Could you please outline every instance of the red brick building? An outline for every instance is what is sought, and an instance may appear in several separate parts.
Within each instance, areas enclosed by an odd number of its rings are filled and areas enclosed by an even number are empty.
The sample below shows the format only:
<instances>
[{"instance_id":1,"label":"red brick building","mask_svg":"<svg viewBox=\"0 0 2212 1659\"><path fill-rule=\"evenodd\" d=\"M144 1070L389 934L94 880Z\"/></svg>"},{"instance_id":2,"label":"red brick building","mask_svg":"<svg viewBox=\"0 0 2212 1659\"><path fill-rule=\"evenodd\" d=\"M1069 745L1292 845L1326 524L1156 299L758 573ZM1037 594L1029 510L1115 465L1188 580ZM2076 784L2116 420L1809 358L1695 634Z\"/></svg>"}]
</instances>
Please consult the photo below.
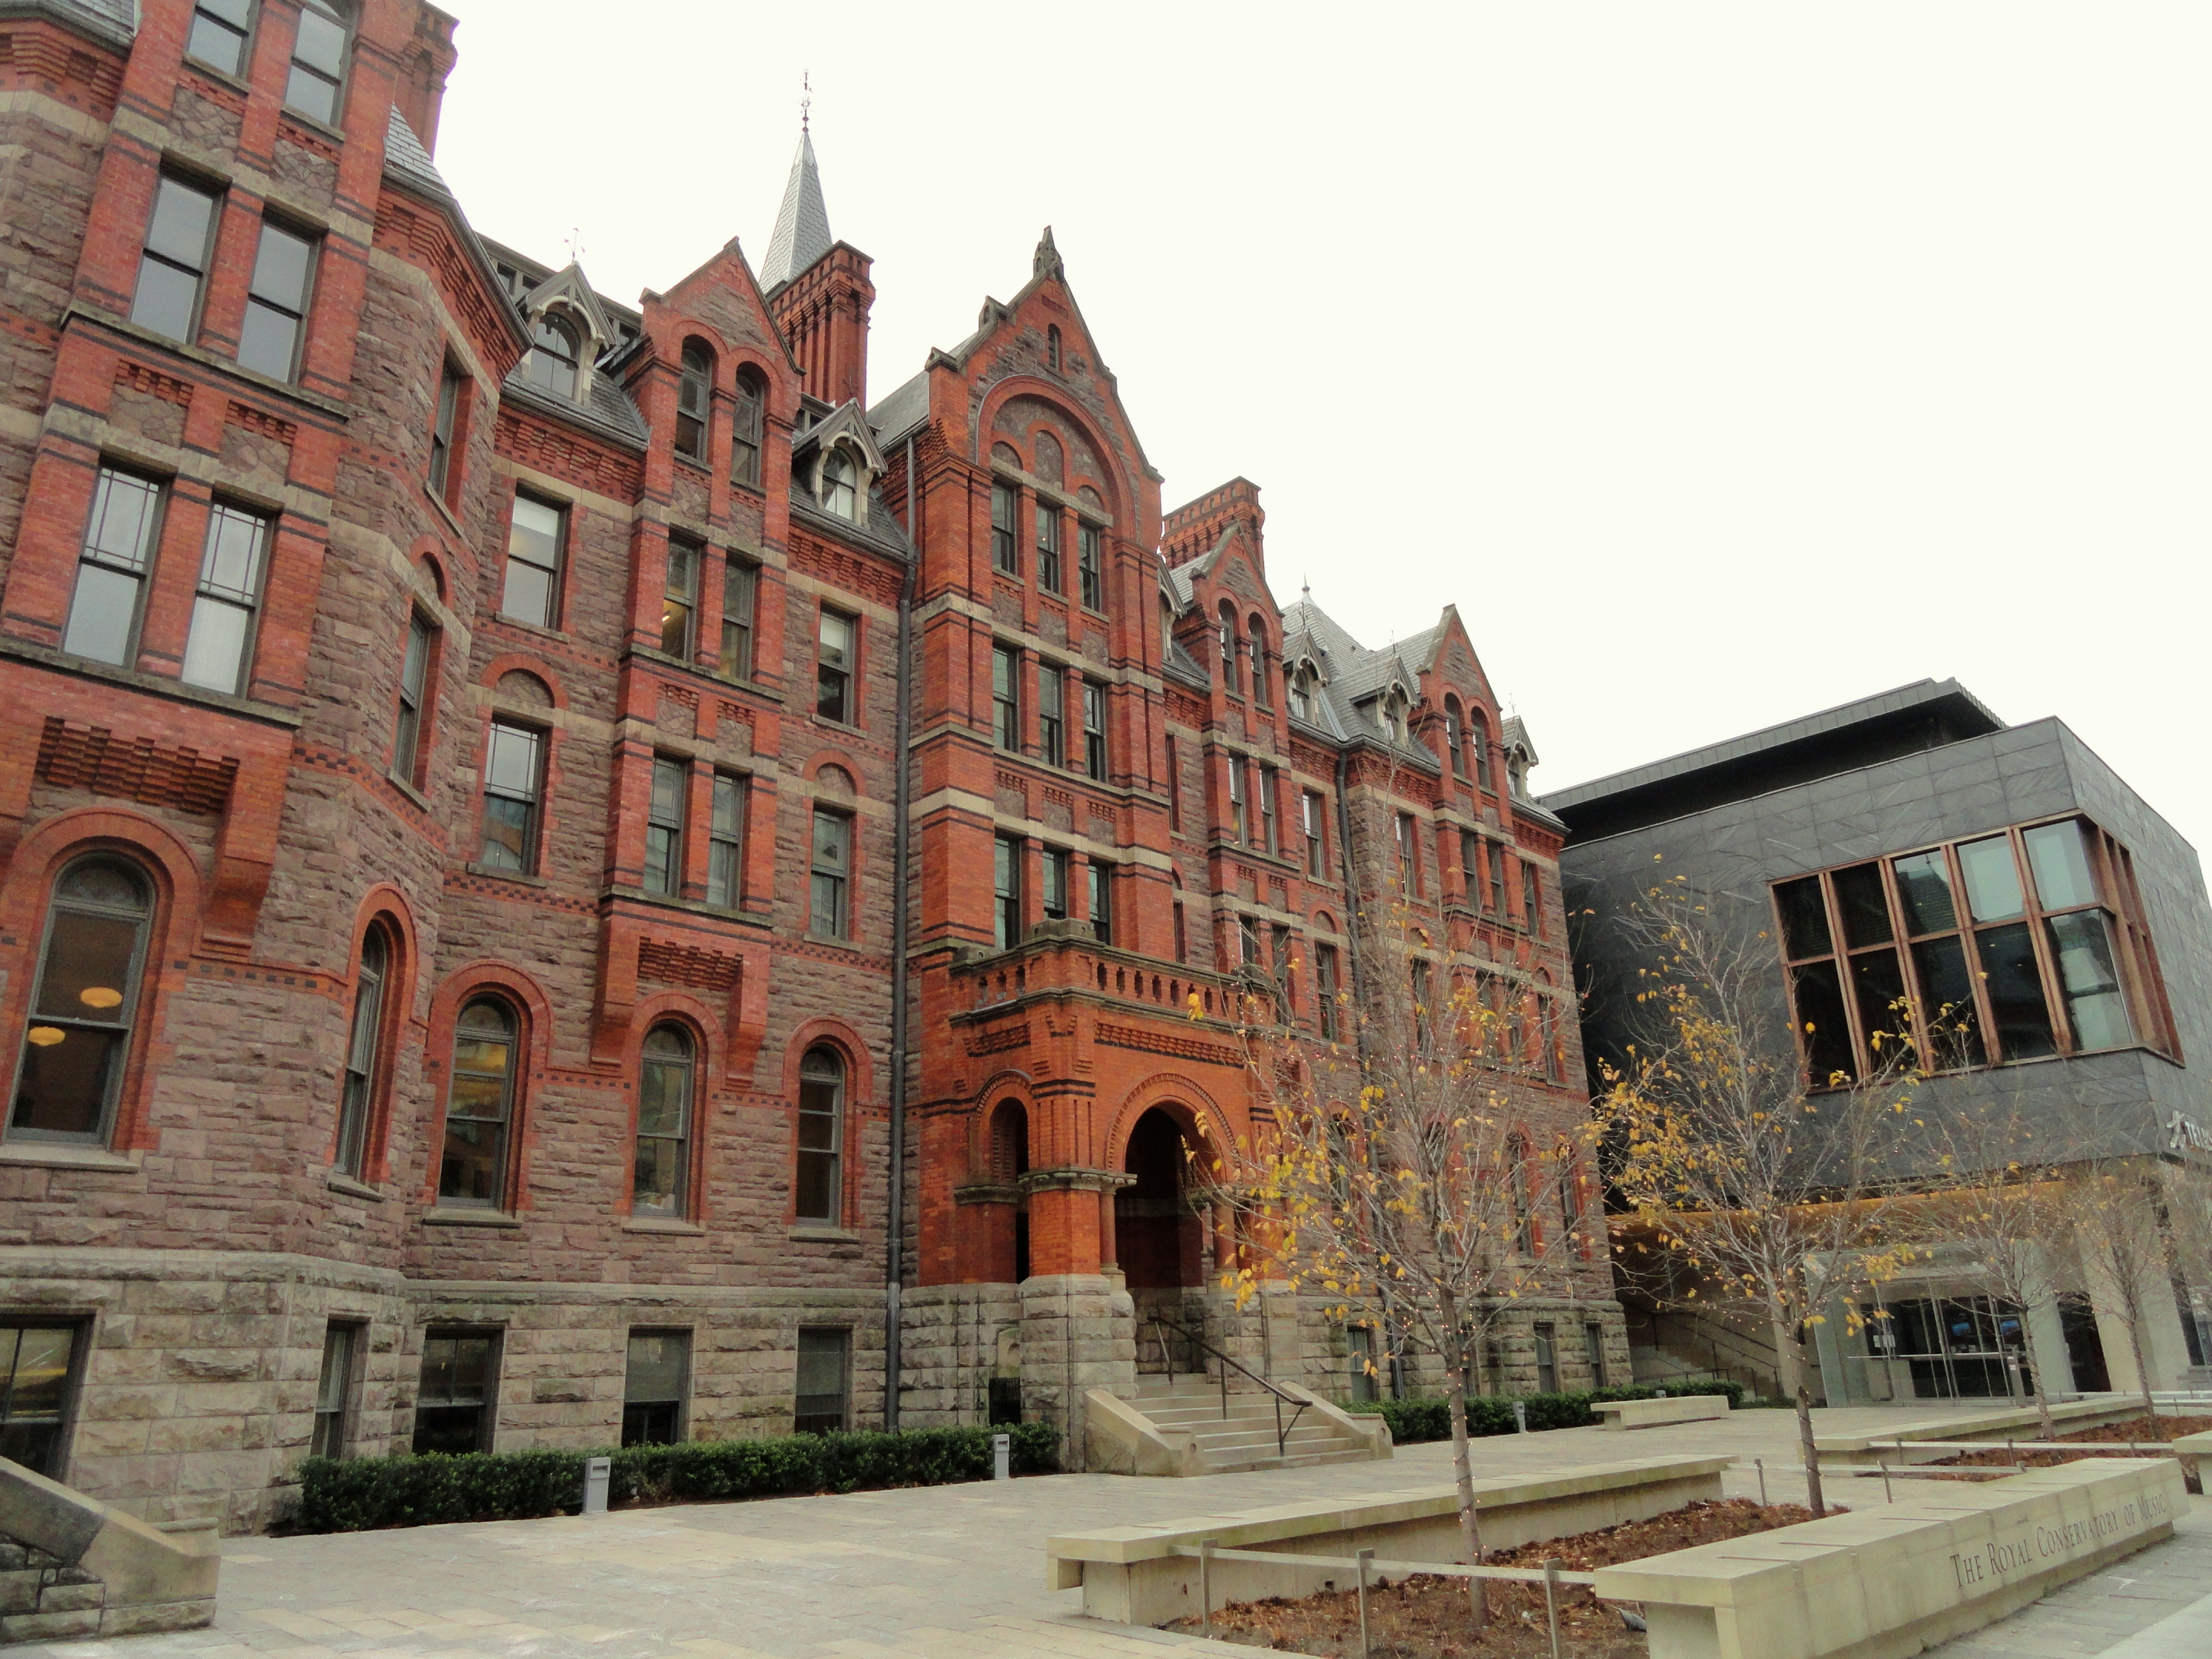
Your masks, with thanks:
<instances>
[{"instance_id":1,"label":"red brick building","mask_svg":"<svg viewBox=\"0 0 2212 1659\"><path fill-rule=\"evenodd\" d=\"M1027 286L879 403L867 404L868 257L833 239L806 142L759 270L736 244L633 309L476 234L432 162L453 20L413 0L13 0L0 8L0 246L9 274L0 413L0 690L20 712L0 740L0 1035L15 1075L0 1151L0 1449L149 1516L263 1523L303 1454L767 1432L830 1423L980 1421L996 1403L1078 1425L1085 1389L1133 1385L1139 1306L1172 1299L1274 1370L1347 1386L1346 1334L1278 1297L1241 1316L1203 1288L1210 1223L1174 1190L1176 1138L1245 1119L1230 987L1246 965L1273 975L1316 1038L1351 954L1347 911L1402 869L1438 947L1528 999L1532 1052L1513 1082L1539 1134L1583 1098L1556 874L1560 829L1522 787L1533 752L1498 708L1457 615L1386 651L1365 651L1306 599L1279 607L1267 586L1257 490L1237 479L1170 514L1046 234ZM1601 1260L1577 1296L1626 1373Z\"/></svg>"}]
</instances>

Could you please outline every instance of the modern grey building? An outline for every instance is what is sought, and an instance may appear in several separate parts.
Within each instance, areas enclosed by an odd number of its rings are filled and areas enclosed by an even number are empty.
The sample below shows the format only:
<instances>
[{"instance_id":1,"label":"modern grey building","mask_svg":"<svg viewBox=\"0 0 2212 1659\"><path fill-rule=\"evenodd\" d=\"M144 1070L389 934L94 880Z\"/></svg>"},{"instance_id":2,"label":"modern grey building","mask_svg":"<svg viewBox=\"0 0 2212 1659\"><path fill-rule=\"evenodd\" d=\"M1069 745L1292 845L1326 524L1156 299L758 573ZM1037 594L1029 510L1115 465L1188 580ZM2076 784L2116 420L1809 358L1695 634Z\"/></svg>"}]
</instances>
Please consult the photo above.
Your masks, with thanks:
<instances>
[{"instance_id":1,"label":"modern grey building","mask_svg":"<svg viewBox=\"0 0 2212 1659\"><path fill-rule=\"evenodd\" d=\"M1919 683L1547 796L1540 803L1570 826L1562 866L1589 1054L1617 1057L1628 1040L1639 954L1620 921L1662 870L1706 896L1722 919L1781 940L1772 994L1796 1030L1811 1076L1863 1071L1868 1035L1899 1001L1961 1011L1943 1035L1919 1034L1937 1067L1919 1097L1932 1115L2002 1106L2080 1158L2153 1157L2212 1182L2212 910L2196 850L2057 718L2009 727L1954 681ZM2019 1385L2008 1361L2021 1358L2019 1320L1978 1285L1971 1262L1938 1260L1925 1271L1875 1289L1887 1318L1848 1335L1837 1320L1814 1328L1820 1372L1830 1402L2002 1394ZM2085 1290L2034 1332L2054 1391L2136 1386L2126 1327ZM2158 1285L2142 1334L2154 1389L2212 1382L2212 1297L2185 1271L2169 1296ZM1648 1370L1685 1362L1717 1365L1759 1382L1772 1366L1771 1346L1757 1334L1662 1312L1648 1301L1631 1334Z\"/></svg>"}]
</instances>

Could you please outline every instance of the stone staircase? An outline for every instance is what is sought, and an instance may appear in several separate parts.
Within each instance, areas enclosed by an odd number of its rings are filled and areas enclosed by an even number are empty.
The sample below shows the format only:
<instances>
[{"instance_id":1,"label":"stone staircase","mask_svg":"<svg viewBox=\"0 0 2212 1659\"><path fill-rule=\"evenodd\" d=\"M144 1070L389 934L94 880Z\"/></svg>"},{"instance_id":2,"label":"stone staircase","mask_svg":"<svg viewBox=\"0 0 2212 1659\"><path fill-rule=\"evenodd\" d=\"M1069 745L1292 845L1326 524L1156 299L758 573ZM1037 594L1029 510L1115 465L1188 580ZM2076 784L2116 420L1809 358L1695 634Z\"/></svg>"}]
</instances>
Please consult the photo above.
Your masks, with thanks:
<instances>
[{"instance_id":1,"label":"stone staircase","mask_svg":"<svg viewBox=\"0 0 2212 1659\"><path fill-rule=\"evenodd\" d=\"M1170 1379L1157 1373L1139 1376L1137 1397L1128 1403L1166 1439L1176 1443L1195 1442L1205 1474L1221 1474L1373 1460L1378 1454L1372 1441L1363 1437L1318 1406L1307 1406L1278 1450L1276 1397L1232 1373L1225 1416L1219 1382L1185 1372ZM1281 1421L1290 1425L1297 1407L1284 1402Z\"/></svg>"}]
</instances>

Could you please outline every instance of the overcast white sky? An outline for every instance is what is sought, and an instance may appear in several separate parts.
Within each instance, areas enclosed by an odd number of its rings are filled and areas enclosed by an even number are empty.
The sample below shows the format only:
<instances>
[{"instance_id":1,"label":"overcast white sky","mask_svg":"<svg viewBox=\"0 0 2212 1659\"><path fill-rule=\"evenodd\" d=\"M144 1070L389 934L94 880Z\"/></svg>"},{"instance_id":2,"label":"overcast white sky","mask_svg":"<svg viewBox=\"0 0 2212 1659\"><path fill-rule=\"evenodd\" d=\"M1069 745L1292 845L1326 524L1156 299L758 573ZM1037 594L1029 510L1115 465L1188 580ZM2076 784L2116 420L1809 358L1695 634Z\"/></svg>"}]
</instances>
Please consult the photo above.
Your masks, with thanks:
<instances>
[{"instance_id":1,"label":"overcast white sky","mask_svg":"<svg viewBox=\"0 0 2212 1659\"><path fill-rule=\"evenodd\" d=\"M813 129L833 230L876 258L871 395L889 391L1024 283L1046 222L1172 507L1238 473L1263 487L1271 578L1285 602L1301 585L1369 645L1424 627L1455 601L1500 696L1530 723L1549 790L1923 677L1954 676L2011 722L2059 714L2200 848L2212 844L2212 770L2205 758L2211 361L2212 8L2194 4L1579 4L759 7L676 0L444 0L461 20L437 159L482 232L557 263L574 227L595 286L623 301L675 281L733 234L763 254L795 142L800 71L814 76Z\"/></svg>"}]
</instances>

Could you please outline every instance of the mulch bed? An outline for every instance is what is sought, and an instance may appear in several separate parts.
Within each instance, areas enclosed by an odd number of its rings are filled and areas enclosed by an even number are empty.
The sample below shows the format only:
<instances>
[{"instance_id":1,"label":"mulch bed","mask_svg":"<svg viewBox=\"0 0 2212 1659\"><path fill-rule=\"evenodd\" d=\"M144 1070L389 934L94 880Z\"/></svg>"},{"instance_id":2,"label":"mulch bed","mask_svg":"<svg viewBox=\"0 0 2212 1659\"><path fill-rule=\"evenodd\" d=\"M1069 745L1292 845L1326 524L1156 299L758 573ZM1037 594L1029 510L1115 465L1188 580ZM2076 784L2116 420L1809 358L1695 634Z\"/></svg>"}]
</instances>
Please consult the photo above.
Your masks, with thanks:
<instances>
[{"instance_id":1,"label":"mulch bed","mask_svg":"<svg viewBox=\"0 0 2212 1659\"><path fill-rule=\"evenodd\" d=\"M2140 1415L2118 1423L2061 1432L2057 1441L2066 1444L2108 1448L2116 1455L2127 1455L2130 1444L2151 1445L2212 1429L2212 1416L2170 1416L2160 1414L2154 1421ZM1938 1460L1928 1467L1970 1468L2018 1464L2030 1468L2052 1467L2100 1454L2086 1450L2074 1454L2056 1450L2028 1450L2025 1440L2009 1450L2001 1444L1986 1452L1958 1453Z\"/></svg>"},{"instance_id":2,"label":"mulch bed","mask_svg":"<svg viewBox=\"0 0 2212 1659\"><path fill-rule=\"evenodd\" d=\"M1431 1575L1416 1575L1369 1591L1371 1659L1550 1659L1543 1585L1489 1582L1486 1586L1491 1623L1480 1633L1470 1629L1468 1581ZM1792 1525L1812 1519L1809 1510L1793 1504L1763 1506L1743 1498L1697 1503L1650 1519L1490 1553L1487 1565L1538 1568L1554 1557L1565 1571L1582 1571ZM1296 1599L1272 1598L1216 1608L1212 1621L1214 1639L1261 1649L1348 1659L1359 1652L1357 1591L1338 1591ZM1583 1586L1560 1588L1561 1650L1567 1659L1642 1659L1649 1653L1646 1636L1628 1629L1613 1605L1601 1602ZM1191 1617L1165 1626L1181 1633L1197 1633L1201 1621Z\"/></svg>"}]
</instances>

